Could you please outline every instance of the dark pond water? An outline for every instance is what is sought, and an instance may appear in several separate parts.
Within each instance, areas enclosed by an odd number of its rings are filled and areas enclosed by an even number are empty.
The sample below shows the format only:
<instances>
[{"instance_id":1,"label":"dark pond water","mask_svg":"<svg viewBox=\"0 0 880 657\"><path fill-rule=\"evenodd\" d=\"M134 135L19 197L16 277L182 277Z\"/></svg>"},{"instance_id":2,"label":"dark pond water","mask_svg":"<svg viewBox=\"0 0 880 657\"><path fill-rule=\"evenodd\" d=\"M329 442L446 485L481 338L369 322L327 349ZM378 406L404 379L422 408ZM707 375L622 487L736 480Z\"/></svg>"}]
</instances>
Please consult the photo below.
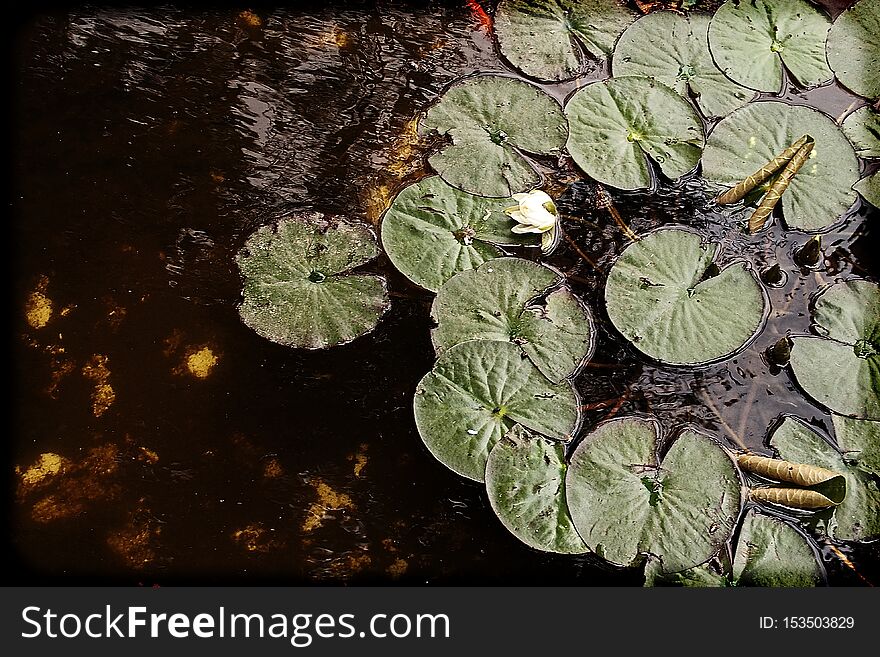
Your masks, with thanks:
<instances>
[{"instance_id":1,"label":"dark pond water","mask_svg":"<svg viewBox=\"0 0 880 657\"><path fill-rule=\"evenodd\" d=\"M378 2L323 4L296 10L77 9L33 14L15 32L13 95L14 370L13 503L9 529L19 560L6 577L16 582L217 583L445 583L642 584L639 570L614 570L589 559L536 554L507 533L490 509L482 487L445 470L423 447L412 420L412 391L433 362L428 314L431 296L411 285L382 258L377 266L388 278L394 303L376 332L349 345L320 352L295 351L267 342L241 324L236 310L241 282L232 258L252 230L298 209L311 208L375 223L393 191L425 174L411 119L452 80L475 71L506 71L494 51L478 4ZM724 242L728 256L745 255L759 265L778 261L789 276L788 285L771 291L774 314L756 344L737 359L696 372L662 369L643 362L615 336L603 329L594 361L576 381L588 409L584 429L614 413L653 412L668 426L690 420L731 444L761 449L768 427L780 413L793 413L828 428L829 417L802 397L785 371L771 373L759 353L786 332L808 329L807 297L826 281L851 274L876 277L877 212L858 204L840 228L823 237L824 263L816 270L800 269L791 256L808 238L774 228L758 237L736 236L694 183L646 194L612 194L621 216L636 232L674 221L705 227ZM596 309L602 271L626 243L585 182L564 193L561 209L584 220L570 223L569 234L596 268L565 243L552 260ZM880 548L838 545L856 569L846 567L827 542L818 544L833 584L878 583ZM831 86L787 97L838 116L863 102Z\"/></svg>"}]
</instances>

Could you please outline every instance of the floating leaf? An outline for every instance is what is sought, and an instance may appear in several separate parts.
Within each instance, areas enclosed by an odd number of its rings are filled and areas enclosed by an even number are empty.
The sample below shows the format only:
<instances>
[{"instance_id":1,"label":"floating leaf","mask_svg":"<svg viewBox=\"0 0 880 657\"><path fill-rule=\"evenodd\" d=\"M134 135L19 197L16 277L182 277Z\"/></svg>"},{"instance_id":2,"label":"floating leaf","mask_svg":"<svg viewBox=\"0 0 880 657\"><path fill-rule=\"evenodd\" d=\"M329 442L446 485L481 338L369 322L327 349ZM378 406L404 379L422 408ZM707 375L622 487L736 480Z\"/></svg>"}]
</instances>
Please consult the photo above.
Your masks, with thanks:
<instances>
[{"instance_id":1,"label":"floating leaf","mask_svg":"<svg viewBox=\"0 0 880 657\"><path fill-rule=\"evenodd\" d=\"M532 434L519 425L515 425L492 449L489 455L485 476L487 491L491 506L507 529L528 546L539 550L567 554L578 554L586 552L587 548L575 530L569 515L565 496L564 483L566 468L564 447L561 443L548 441Z\"/></svg>"},{"instance_id":2,"label":"floating leaf","mask_svg":"<svg viewBox=\"0 0 880 657\"><path fill-rule=\"evenodd\" d=\"M456 273L474 268L504 253L494 245L529 244L537 247L538 239L535 235L516 235L510 230L514 223L503 211L514 203L513 199L488 199L464 193L447 185L441 178L434 176L422 180L402 190L384 216L381 229L382 242L387 255L396 268L415 283L434 292Z\"/></svg>"},{"instance_id":3,"label":"floating leaf","mask_svg":"<svg viewBox=\"0 0 880 657\"><path fill-rule=\"evenodd\" d=\"M243 299L239 311L244 323L266 339L285 345L304 348L320 348L346 343L372 330L389 306L384 279L378 276L351 274L351 270L368 262L378 254L375 236L367 226L329 220L319 213L308 213L290 217L279 222L276 227L264 226L251 235L235 259L244 278Z\"/></svg>"},{"instance_id":4,"label":"floating leaf","mask_svg":"<svg viewBox=\"0 0 880 657\"><path fill-rule=\"evenodd\" d=\"M834 509L828 532L829 536L841 540L868 540L880 535L880 492L876 478L856 466L849 465L836 449L801 420L787 416L772 434L769 444L778 450L782 458L792 461L811 464L841 473L846 480L846 496L842 503Z\"/></svg>"},{"instance_id":5,"label":"floating leaf","mask_svg":"<svg viewBox=\"0 0 880 657\"><path fill-rule=\"evenodd\" d=\"M750 490L749 495L750 499L757 502L764 502L799 509L815 510L835 506L839 503L818 491L814 490L799 488L771 487L758 487Z\"/></svg>"},{"instance_id":6,"label":"floating leaf","mask_svg":"<svg viewBox=\"0 0 880 657\"><path fill-rule=\"evenodd\" d=\"M749 454L741 454L737 456L737 464L744 470L755 473L768 478L808 487L827 482L832 479L843 476L838 473L812 465L796 463Z\"/></svg>"},{"instance_id":7,"label":"floating leaf","mask_svg":"<svg viewBox=\"0 0 880 657\"><path fill-rule=\"evenodd\" d=\"M876 172L871 175L859 180L853 187L866 201L875 207L880 208L880 172Z\"/></svg>"},{"instance_id":8,"label":"floating leaf","mask_svg":"<svg viewBox=\"0 0 880 657\"><path fill-rule=\"evenodd\" d=\"M578 397L570 383L552 384L527 360L517 346L509 342L477 340L459 344L445 351L430 372L418 383L414 401L415 421L421 437L434 456L452 470L474 480L483 481L488 453L515 423L553 440L568 441L575 433L580 422Z\"/></svg>"},{"instance_id":9,"label":"floating leaf","mask_svg":"<svg viewBox=\"0 0 880 657\"><path fill-rule=\"evenodd\" d=\"M854 279L829 286L814 300L812 314L815 331L825 337L809 336L793 336L790 362L792 371L800 386L813 399L838 414L863 419L880 420L880 289L876 284L860 279Z\"/></svg>"},{"instance_id":10,"label":"floating leaf","mask_svg":"<svg viewBox=\"0 0 880 657\"><path fill-rule=\"evenodd\" d=\"M834 414L832 418L837 444L847 462L853 463L862 469L880 477L880 422L848 418Z\"/></svg>"},{"instance_id":11,"label":"floating leaf","mask_svg":"<svg viewBox=\"0 0 880 657\"><path fill-rule=\"evenodd\" d=\"M880 96L880 5L874 0L861 0L838 16L829 33L827 43L827 60L840 82L852 91L864 97L873 98Z\"/></svg>"},{"instance_id":12,"label":"floating leaf","mask_svg":"<svg viewBox=\"0 0 880 657\"><path fill-rule=\"evenodd\" d=\"M755 232L763 227L778 202L782 197L795 175L808 160L814 146L813 139L808 137L806 142L794 155L771 184L767 192L762 199L758 207L748 219L748 232Z\"/></svg>"},{"instance_id":13,"label":"floating leaf","mask_svg":"<svg viewBox=\"0 0 880 657\"><path fill-rule=\"evenodd\" d=\"M567 138L566 120L558 103L539 88L518 80L494 76L475 76L454 84L427 112L420 124L422 130L434 130L450 138L451 143L429 157L429 163L448 184L470 193L490 197L506 197L532 189L540 184L542 178L521 153L558 156Z\"/></svg>"},{"instance_id":14,"label":"floating leaf","mask_svg":"<svg viewBox=\"0 0 880 657\"><path fill-rule=\"evenodd\" d=\"M851 188L859 174L858 161L850 143L831 119L818 111L802 106L792 106L781 102L768 101L753 103L736 111L718 123L709 136L702 160L703 175L708 179L730 188L752 173L805 134L811 135L815 142L810 158L793 179L781 200L784 219L789 228L807 231L819 231L837 223L856 198Z\"/></svg>"},{"instance_id":15,"label":"floating leaf","mask_svg":"<svg viewBox=\"0 0 880 657\"><path fill-rule=\"evenodd\" d=\"M714 263L720 247L714 244L704 245L699 235L682 229L663 229L645 235L622 252L609 273L605 289L606 308L611 321L622 335L647 356L668 364L697 365L729 357L741 349L757 335L769 311L765 293L749 264L744 262L732 263L720 270Z\"/></svg>"},{"instance_id":16,"label":"floating leaf","mask_svg":"<svg viewBox=\"0 0 880 657\"><path fill-rule=\"evenodd\" d=\"M656 162L666 177L676 179L695 168L699 160L704 141L702 124L693 107L670 87L646 77L628 76L588 84L573 95L565 105L565 113L569 120L570 128L567 150L580 168L597 181L625 190L647 188L653 184L647 157Z\"/></svg>"},{"instance_id":17,"label":"floating leaf","mask_svg":"<svg viewBox=\"0 0 880 657\"><path fill-rule=\"evenodd\" d=\"M809 142L814 143L810 135L804 135L799 139L742 181L716 198L717 204L730 204L742 200L751 192L785 167L800 150L804 146Z\"/></svg>"},{"instance_id":18,"label":"floating leaf","mask_svg":"<svg viewBox=\"0 0 880 657\"><path fill-rule=\"evenodd\" d=\"M733 580L737 586L780 587L815 587L823 578L823 571L812 548L803 535L786 522L751 510L745 516L739 536L733 563Z\"/></svg>"},{"instance_id":19,"label":"floating leaf","mask_svg":"<svg viewBox=\"0 0 880 657\"><path fill-rule=\"evenodd\" d=\"M707 563L675 573L663 573L661 562L650 558L645 565L645 587L671 587L702 588L718 588L728 586L726 578L722 575L715 572Z\"/></svg>"},{"instance_id":20,"label":"floating leaf","mask_svg":"<svg viewBox=\"0 0 880 657\"><path fill-rule=\"evenodd\" d=\"M709 49L707 34L710 17L704 14L682 15L667 11L657 11L644 16L627 28L615 46L612 67L614 76L638 75L652 77L672 88L684 97L692 96L705 116L723 116L744 105L755 96L754 92L733 82L720 71L713 61Z\"/></svg>"},{"instance_id":21,"label":"floating leaf","mask_svg":"<svg viewBox=\"0 0 880 657\"><path fill-rule=\"evenodd\" d=\"M582 71L582 48L593 58L601 61L610 54L617 38L637 16L622 0L501 0L495 13L494 28L500 52L513 66L530 77L548 81L560 81L574 77Z\"/></svg>"},{"instance_id":22,"label":"floating leaf","mask_svg":"<svg viewBox=\"0 0 880 657\"><path fill-rule=\"evenodd\" d=\"M709 45L715 61L729 78L753 90L781 93L783 81L783 65L801 88L809 88L830 80L833 75L827 64L825 54L825 39L831 24L829 18L804 0L729 0L713 15L708 31Z\"/></svg>"},{"instance_id":23,"label":"floating leaf","mask_svg":"<svg viewBox=\"0 0 880 657\"><path fill-rule=\"evenodd\" d=\"M844 133L855 147L858 156L864 158L880 157L880 114L867 105L858 109L847 116L841 127Z\"/></svg>"},{"instance_id":24,"label":"floating leaf","mask_svg":"<svg viewBox=\"0 0 880 657\"><path fill-rule=\"evenodd\" d=\"M468 340L494 340L509 341L519 346L544 375L555 383L572 375L591 354L594 346L593 320L589 309L565 287L559 287L562 281L558 273L540 264L517 258L500 258L486 263L475 270L456 275L441 288L433 304L431 314L438 326L431 334L438 355L450 347ZM549 288L557 288L540 298Z\"/></svg>"},{"instance_id":25,"label":"floating leaf","mask_svg":"<svg viewBox=\"0 0 880 657\"><path fill-rule=\"evenodd\" d=\"M572 456L566 479L566 491L571 515L578 532L589 548L612 563L632 565L640 555L648 554L662 561L662 572L681 571L705 562L719 551L731 534L740 508L741 484L732 460L710 437L690 429L682 431L661 461L659 427L657 421L628 416L601 424L579 444Z\"/></svg>"}]
</instances>

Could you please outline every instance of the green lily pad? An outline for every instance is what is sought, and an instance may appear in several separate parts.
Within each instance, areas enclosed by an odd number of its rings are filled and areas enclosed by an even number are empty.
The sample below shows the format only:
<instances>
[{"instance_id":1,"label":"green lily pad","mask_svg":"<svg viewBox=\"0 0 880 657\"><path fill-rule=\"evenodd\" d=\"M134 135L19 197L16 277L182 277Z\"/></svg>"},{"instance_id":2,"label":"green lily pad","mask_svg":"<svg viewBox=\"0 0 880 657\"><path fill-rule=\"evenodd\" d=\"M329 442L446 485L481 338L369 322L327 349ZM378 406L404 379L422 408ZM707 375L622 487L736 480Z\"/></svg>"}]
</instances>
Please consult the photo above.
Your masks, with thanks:
<instances>
[{"instance_id":1,"label":"green lily pad","mask_svg":"<svg viewBox=\"0 0 880 657\"><path fill-rule=\"evenodd\" d=\"M738 473L730 456L709 436L690 429L683 430L661 460L659 426L655 420L628 416L601 424L579 444L571 457L566 479L566 492L571 516L578 532L590 549L614 564L631 565L642 555L651 555L662 562L662 572L679 572L705 562L719 551L732 533L741 504L742 490Z\"/></svg>"},{"instance_id":2,"label":"green lily pad","mask_svg":"<svg viewBox=\"0 0 880 657\"><path fill-rule=\"evenodd\" d=\"M880 172L876 172L871 175L859 180L853 187L866 201L875 207L880 208Z\"/></svg>"},{"instance_id":3,"label":"green lily pad","mask_svg":"<svg viewBox=\"0 0 880 657\"><path fill-rule=\"evenodd\" d=\"M527 360L518 347L510 342L476 340L459 344L445 351L430 372L418 384L415 395L414 408L416 424L423 441L434 456L452 470L471 479L483 482L487 458L494 445L517 423L534 432L554 440L569 441L575 433L580 422L579 399L571 383L552 384Z\"/></svg>"},{"instance_id":4,"label":"green lily pad","mask_svg":"<svg viewBox=\"0 0 880 657\"><path fill-rule=\"evenodd\" d=\"M558 156L567 139L567 124L560 105L538 87L515 79L492 76L475 76L459 82L446 91L437 103L430 108L420 122L420 130L436 131L452 140L429 158L429 163L447 183L468 193L490 197L506 197L532 189L541 183L541 175L524 157L523 153L548 156Z\"/></svg>"},{"instance_id":5,"label":"green lily pad","mask_svg":"<svg viewBox=\"0 0 880 657\"><path fill-rule=\"evenodd\" d=\"M438 326L431 333L438 355L455 345L468 340L493 340L510 341L518 346L547 378L555 383L570 377L592 353L594 346L594 326L590 310L565 287L559 274L548 267L520 258L500 258L483 264L479 268L456 275L441 288L433 304L431 314ZM540 299L551 288L555 288Z\"/></svg>"},{"instance_id":6,"label":"green lily pad","mask_svg":"<svg viewBox=\"0 0 880 657\"><path fill-rule=\"evenodd\" d=\"M675 573L664 573L662 569L662 563L650 558L645 565L645 587L674 587L697 588L718 588L728 586L727 578L712 569L709 564L704 564Z\"/></svg>"},{"instance_id":7,"label":"green lily pad","mask_svg":"<svg viewBox=\"0 0 880 657\"><path fill-rule=\"evenodd\" d=\"M750 265L743 261L732 263L721 269L714 263L721 247L715 244L704 245L700 236L690 231L672 228L654 231L643 236L624 250L610 270L605 289L605 300L609 318L620 333L645 355L664 363L678 365L698 365L730 357L751 341L761 329L770 308L765 293Z\"/></svg>"},{"instance_id":8,"label":"green lily pad","mask_svg":"<svg viewBox=\"0 0 880 657\"><path fill-rule=\"evenodd\" d=\"M723 116L746 104L755 96L755 92L736 84L723 74L714 63L709 50L707 34L710 17L704 14L682 15L666 11L658 11L646 15L627 28L615 46L612 68L615 77L634 75L651 77L672 88L685 98L692 94L703 114L710 117Z\"/></svg>"},{"instance_id":9,"label":"green lily pad","mask_svg":"<svg viewBox=\"0 0 880 657\"><path fill-rule=\"evenodd\" d=\"M863 419L880 420L880 288L875 284L859 278L828 286L814 301L812 316L815 332L825 337L807 336L793 336L790 365L799 385L813 399L838 414Z\"/></svg>"},{"instance_id":10,"label":"green lily pad","mask_svg":"<svg viewBox=\"0 0 880 657\"><path fill-rule=\"evenodd\" d=\"M793 417L786 417L772 435L769 444L778 450L781 457L789 461L814 465L838 472L846 479L846 496L840 504L835 507L827 530L830 537L840 540L855 540L864 541L880 536L880 490L875 477L857 466L848 464L843 456L828 442L802 421Z\"/></svg>"},{"instance_id":11,"label":"green lily pad","mask_svg":"<svg viewBox=\"0 0 880 657\"><path fill-rule=\"evenodd\" d=\"M617 38L637 16L622 0L503 0L498 4L494 21L494 30L501 54L516 68L528 76L547 81L559 81L573 78L582 72L584 58L581 49L600 62L610 54Z\"/></svg>"},{"instance_id":12,"label":"green lily pad","mask_svg":"<svg viewBox=\"0 0 880 657\"><path fill-rule=\"evenodd\" d=\"M435 292L450 278L457 273L475 268L488 260L500 257L504 253L495 245L540 245L537 235L518 235L511 232L512 220L503 211L517 203L512 199L489 199L467 194L449 186L437 175L422 180L402 190L391 204L382 221L381 232L382 243L387 255L397 269L416 284Z\"/></svg>"},{"instance_id":13,"label":"green lily pad","mask_svg":"<svg viewBox=\"0 0 880 657\"><path fill-rule=\"evenodd\" d=\"M727 0L712 17L708 32L709 44L714 60L729 78L746 87L759 91L780 93L783 85L783 66L801 88L809 88L830 80L834 76L825 58L825 40L832 22L827 16L804 0Z\"/></svg>"},{"instance_id":14,"label":"green lily pad","mask_svg":"<svg viewBox=\"0 0 880 657\"><path fill-rule=\"evenodd\" d=\"M377 254L376 238L367 226L329 220L319 213L307 213L286 218L274 226L264 226L251 235L235 259L244 278L243 300L238 309L244 323L266 339L288 346L313 349L346 343L372 330L389 307L389 303L384 279L380 276L351 274L351 270L372 260Z\"/></svg>"},{"instance_id":15,"label":"green lily pad","mask_svg":"<svg viewBox=\"0 0 880 657\"><path fill-rule=\"evenodd\" d=\"M493 509L507 529L526 545L539 550L567 554L579 554L587 552L587 548L575 530L569 515L565 497L564 482L566 468L564 447L561 443L548 441L532 434L519 425L515 425L491 450L486 468L485 477L488 496Z\"/></svg>"},{"instance_id":16,"label":"green lily pad","mask_svg":"<svg viewBox=\"0 0 880 657\"><path fill-rule=\"evenodd\" d=\"M620 189L629 190L650 187L653 183L648 157L656 163L667 178L676 179L695 168L705 140L702 125L693 107L671 88L650 78L641 76L627 76L588 84L573 95L564 108L571 129L566 149L580 168L595 180Z\"/></svg>"},{"instance_id":17,"label":"green lily pad","mask_svg":"<svg viewBox=\"0 0 880 657\"><path fill-rule=\"evenodd\" d=\"M827 39L827 60L840 82L852 91L867 98L877 98L880 94L880 5L874 0L861 0L845 11L838 17L832 26Z\"/></svg>"},{"instance_id":18,"label":"green lily pad","mask_svg":"<svg viewBox=\"0 0 880 657\"><path fill-rule=\"evenodd\" d=\"M781 199L784 220L789 228L806 231L820 231L838 222L856 199L851 187L859 177L858 161L852 146L831 118L813 109L774 101L753 103L736 111L718 123L709 136L702 160L703 176L725 187L731 187L749 176L805 134L811 135L816 142L808 160L795 175Z\"/></svg>"},{"instance_id":19,"label":"green lily pad","mask_svg":"<svg viewBox=\"0 0 880 657\"><path fill-rule=\"evenodd\" d=\"M837 444L847 462L856 465L862 469L880 477L880 422L848 418L834 414L832 418Z\"/></svg>"},{"instance_id":20,"label":"green lily pad","mask_svg":"<svg viewBox=\"0 0 880 657\"><path fill-rule=\"evenodd\" d=\"M776 587L815 587L823 578L823 572L814 552L803 535L784 521L750 510L743 519L733 563L733 580L737 586Z\"/></svg>"},{"instance_id":21,"label":"green lily pad","mask_svg":"<svg viewBox=\"0 0 880 657\"><path fill-rule=\"evenodd\" d=\"M869 106L865 106L858 109L847 116L841 127L844 133L855 147L858 156L864 158L880 157L880 115Z\"/></svg>"}]
</instances>

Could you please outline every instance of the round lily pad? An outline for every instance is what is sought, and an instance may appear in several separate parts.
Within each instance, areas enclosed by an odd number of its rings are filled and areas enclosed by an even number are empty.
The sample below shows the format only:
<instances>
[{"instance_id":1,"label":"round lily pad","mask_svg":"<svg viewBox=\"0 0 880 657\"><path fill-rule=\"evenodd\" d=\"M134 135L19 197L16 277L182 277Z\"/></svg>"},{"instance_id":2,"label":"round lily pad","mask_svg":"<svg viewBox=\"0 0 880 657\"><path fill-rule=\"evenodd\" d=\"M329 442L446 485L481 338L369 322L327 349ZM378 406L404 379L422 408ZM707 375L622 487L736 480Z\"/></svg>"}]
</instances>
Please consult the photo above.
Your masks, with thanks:
<instances>
[{"instance_id":1,"label":"round lily pad","mask_svg":"<svg viewBox=\"0 0 880 657\"><path fill-rule=\"evenodd\" d=\"M721 247L715 244L704 244L698 234L685 230L674 228L654 231L643 236L624 250L610 270L605 289L605 300L609 318L620 333L645 355L662 362L675 365L697 365L728 358L740 350L756 336L762 327L769 311L766 293L748 262L734 262L721 269L714 263Z\"/></svg>"},{"instance_id":2,"label":"round lily pad","mask_svg":"<svg viewBox=\"0 0 880 657\"><path fill-rule=\"evenodd\" d=\"M827 60L840 82L852 91L867 98L877 98L880 94L880 4L873 0L861 0L845 11L838 17L832 26L827 38Z\"/></svg>"},{"instance_id":3,"label":"round lily pad","mask_svg":"<svg viewBox=\"0 0 880 657\"><path fill-rule=\"evenodd\" d=\"M683 429L661 460L659 426L655 420L628 416L601 424L580 443L572 455L566 478L566 492L571 516L578 532L590 549L615 564L631 565L642 555L649 555L661 561L663 573L682 571L707 561L721 549L733 530L741 504L741 482L731 457L709 436L691 429Z\"/></svg>"},{"instance_id":4,"label":"round lily pad","mask_svg":"<svg viewBox=\"0 0 880 657\"><path fill-rule=\"evenodd\" d=\"M859 180L853 187L867 202L880 209L880 172L876 172L871 175Z\"/></svg>"},{"instance_id":5,"label":"round lily pad","mask_svg":"<svg viewBox=\"0 0 880 657\"><path fill-rule=\"evenodd\" d=\"M567 102L564 110L571 126L567 150L580 168L595 180L620 189L628 190L651 187L653 181L647 158L655 162L666 177L676 179L695 168L699 160L704 141L702 124L693 107L671 88L650 78L641 76L627 76L591 83L576 92Z\"/></svg>"},{"instance_id":6,"label":"round lily pad","mask_svg":"<svg viewBox=\"0 0 880 657\"><path fill-rule=\"evenodd\" d=\"M539 550L567 554L582 554L588 549L575 530L569 514L565 496L564 483L566 468L564 445L535 436L519 425L515 425L492 449L489 455L485 476L487 491L492 508L509 531L526 545Z\"/></svg>"},{"instance_id":7,"label":"round lily pad","mask_svg":"<svg viewBox=\"0 0 880 657\"><path fill-rule=\"evenodd\" d=\"M743 519L733 563L733 581L739 586L778 587L815 587L823 578L823 571L812 548L804 536L784 521L750 510Z\"/></svg>"},{"instance_id":8,"label":"round lily pad","mask_svg":"<svg viewBox=\"0 0 880 657\"><path fill-rule=\"evenodd\" d=\"M790 461L814 465L841 473L846 481L846 496L840 504L835 507L827 530L830 537L840 540L870 540L880 535L880 489L874 476L846 460L832 445L800 419L789 416L773 431L769 444L778 450L782 458Z\"/></svg>"},{"instance_id":9,"label":"round lily pad","mask_svg":"<svg viewBox=\"0 0 880 657\"><path fill-rule=\"evenodd\" d=\"M305 213L282 220L275 226L264 226L251 235L235 259L244 278L243 298L239 311L244 323L266 339L288 346L313 349L346 343L372 330L389 306L384 278L375 275L353 274L351 270L372 260L377 254L376 237L367 226L329 219L318 213Z\"/></svg>"},{"instance_id":10,"label":"round lily pad","mask_svg":"<svg viewBox=\"0 0 880 657\"><path fill-rule=\"evenodd\" d=\"M875 475L880 477L880 422L848 418L834 414L832 418L837 444L847 462Z\"/></svg>"},{"instance_id":11,"label":"round lily pad","mask_svg":"<svg viewBox=\"0 0 880 657\"><path fill-rule=\"evenodd\" d=\"M637 16L622 0L503 0L498 4L494 21L494 29L500 52L516 68L530 77L548 81L559 81L572 78L582 72L585 58L582 50L595 60L601 61L610 54L617 38Z\"/></svg>"},{"instance_id":12,"label":"round lily pad","mask_svg":"<svg viewBox=\"0 0 880 657\"><path fill-rule=\"evenodd\" d=\"M812 315L814 331L822 336L792 336L790 365L797 382L811 398L838 414L863 419L880 420L880 289L876 284L860 279L852 279L826 288L814 301Z\"/></svg>"},{"instance_id":13,"label":"round lily pad","mask_svg":"<svg viewBox=\"0 0 880 657\"><path fill-rule=\"evenodd\" d=\"M869 106L865 106L858 109L847 116L841 127L844 133L855 147L857 156L864 158L880 157L880 115Z\"/></svg>"},{"instance_id":14,"label":"round lily pad","mask_svg":"<svg viewBox=\"0 0 880 657\"><path fill-rule=\"evenodd\" d=\"M784 220L789 228L806 231L820 231L837 223L856 199L852 187L859 175L858 161L852 146L831 118L813 109L774 101L753 103L736 111L718 123L708 137L702 160L703 175L711 181L727 187L732 187L752 174L805 134L810 135L815 143L808 160L794 176L780 201Z\"/></svg>"},{"instance_id":15,"label":"round lily pad","mask_svg":"<svg viewBox=\"0 0 880 657\"><path fill-rule=\"evenodd\" d=\"M534 432L554 440L569 441L577 430L580 420L579 399L571 383L552 384L525 357L520 349L510 342L476 340L459 344L445 351L430 372L420 381L415 392L414 407L416 424L423 441L435 457L452 470L471 479L483 482L487 458L494 445L517 423Z\"/></svg>"},{"instance_id":16,"label":"round lily pad","mask_svg":"<svg viewBox=\"0 0 880 657\"><path fill-rule=\"evenodd\" d=\"M729 586L724 575L718 573L708 564L704 564L675 573L663 573L662 568L662 563L654 559L648 559L645 568L645 587L675 587L698 588L716 588Z\"/></svg>"},{"instance_id":17,"label":"round lily pad","mask_svg":"<svg viewBox=\"0 0 880 657\"><path fill-rule=\"evenodd\" d=\"M489 260L500 257L504 253L495 245L539 245L539 238L532 234L517 235L510 231L514 224L504 210L516 204L513 199L487 199L462 192L449 186L439 176L432 176L407 187L398 194L383 218L381 229L381 240L387 255L397 269L415 283L434 292L456 273L472 269Z\"/></svg>"},{"instance_id":18,"label":"round lily pad","mask_svg":"<svg viewBox=\"0 0 880 657\"><path fill-rule=\"evenodd\" d=\"M553 382L558 382L573 375L592 353L594 346L594 328L592 316L587 306L562 284L562 279L558 273L543 265L519 258L501 258L485 263L474 270L461 273L449 280L440 290L433 304L431 314L438 326L431 333L438 355L458 343L474 339L509 341L517 345L544 375Z\"/></svg>"},{"instance_id":19,"label":"round lily pad","mask_svg":"<svg viewBox=\"0 0 880 657\"><path fill-rule=\"evenodd\" d=\"M709 50L707 34L710 17L705 14L682 15L667 11L657 11L642 17L625 30L615 47L611 68L615 77L634 75L653 77L685 97L692 95L703 114L710 117L723 116L746 104L755 96L755 92L738 85L723 74L714 63Z\"/></svg>"},{"instance_id":20,"label":"round lily pad","mask_svg":"<svg viewBox=\"0 0 880 657\"><path fill-rule=\"evenodd\" d=\"M712 17L708 32L709 44L714 60L729 78L744 86L759 91L781 93L783 82L783 68L787 69L800 87L809 88L830 80L833 76L825 57L825 42L831 23L828 17L804 0L727 0Z\"/></svg>"},{"instance_id":21,"label":"round lily pad","mask_svg":"<svg viewBox=\"0 0 880 657\"><path fill-rule=\"evenodd\" d=\"M446 91L437 103L430 108L420 122L420 130L433 130L449 138L451 142L429 157L429 163L447 183L468 193L490 197L506 197L532 189L540 184L542 178L532 165L523 157L523 153L556 157L563 147L567 136L566 120L558 103L536 86L514 79L495 76L475 76L459 82Z\"/></svg>"}]
</instances>

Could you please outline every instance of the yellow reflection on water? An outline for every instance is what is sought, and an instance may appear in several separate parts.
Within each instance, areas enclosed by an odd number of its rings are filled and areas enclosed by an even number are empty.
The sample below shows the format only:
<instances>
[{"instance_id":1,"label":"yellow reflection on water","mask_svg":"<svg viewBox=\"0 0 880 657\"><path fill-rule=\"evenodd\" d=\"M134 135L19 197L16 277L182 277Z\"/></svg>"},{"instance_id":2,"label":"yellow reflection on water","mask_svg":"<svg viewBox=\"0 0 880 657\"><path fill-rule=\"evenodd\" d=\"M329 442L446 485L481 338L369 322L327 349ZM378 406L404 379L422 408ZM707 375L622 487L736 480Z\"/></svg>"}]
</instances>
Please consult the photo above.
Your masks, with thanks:
<instances>
[{"instance_id":1,"label":"yellow reflection on water","mask_svg":"<svg viewBox=\"0 0 880 657\"><path fill-rule=\"evenodd\" d=\"M86 365L82 367L82 372L85 377L93 382L94 386L91 396L93 414L97 417L102 416L112 405L116 398L115 392L109 381L110 371L107 365L109 359L106 355L94 354Z\"/></svg>"},{"instance_id":2,"label":"yellow reflection on water","mask_svg":"<svg viewBox=\"0 0 880 657\"><path fill-rule=\"evenodd\" d=\"M208 377L220 359L209 347L205 346L187 355L185 359L185 365L188 372L195 377L200 379L204 379Z\"/></svg>"},{"instance_id":3,"label":"yellow reflection on water","mask_svg":"<svg viewBox=\"0 0 880 657\"><path fill-rule=\"evenodd\" d=\"M42 275L39 280L36 287L30 294L25 304L25 314L27 323L33 328L37 329L45 327L50 321L53 311L53 302L46 294L49 281L48 276Z\"/></svg>"},{"instance_id":4,"label":"yellow reflection on water","mask_svg":"<svg viewBox=\"0 0 880 657\"><path fill-rule=\"evenodd\" d=\"M313 486L318 499L309 507L302 525L302 531L309 532L322 526L324 521L328 516L328 512L334 510L354 510L355 506L352 500L347 494L336 491L323 480L318 479L308 482Z\"/></svg>"}]
</instances>

